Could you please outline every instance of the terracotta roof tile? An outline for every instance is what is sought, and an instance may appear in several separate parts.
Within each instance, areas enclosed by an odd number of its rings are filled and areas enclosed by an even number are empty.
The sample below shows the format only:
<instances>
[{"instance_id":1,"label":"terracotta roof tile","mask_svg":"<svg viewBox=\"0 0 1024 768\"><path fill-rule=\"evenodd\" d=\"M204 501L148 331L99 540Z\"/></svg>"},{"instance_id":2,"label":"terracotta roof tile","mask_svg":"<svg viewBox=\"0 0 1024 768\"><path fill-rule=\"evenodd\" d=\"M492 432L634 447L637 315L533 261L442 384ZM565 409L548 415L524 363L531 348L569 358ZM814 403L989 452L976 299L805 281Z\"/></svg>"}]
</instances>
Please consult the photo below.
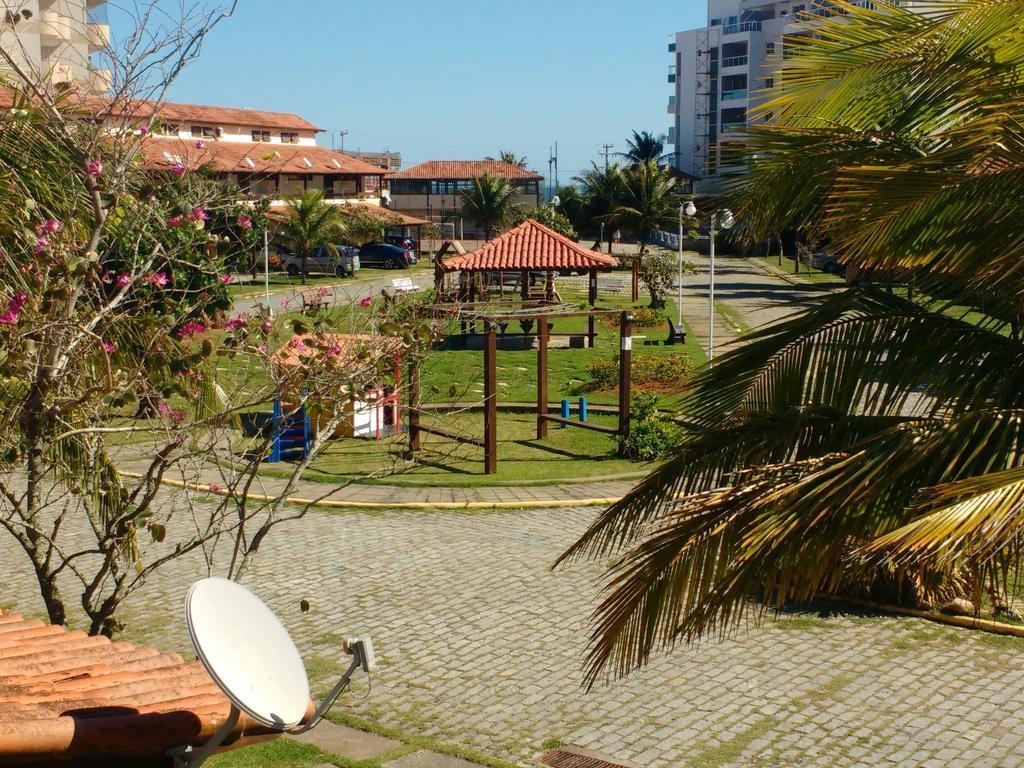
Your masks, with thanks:
<instances>
[{"instance_id":1,"label":"terracotta roof tile","mask_svg":"<svg viewBox=\"0 0 1024 768\"><path fill-rule=\"evenodd\" d=\"M163 120L172 124L182 124L191 123L249 127L253 128L319 132L323 130L297 114L244 108L225 107L165 102L157 112ZM123 110L114 110L120 115L141 121L150 119L156 108L156 102L148 100L135 100L128 103ZM69 100L70 106L81 105L83 113L103 113L110 108L111 101L105 97L91 95ZM15 93L11 88L0 87L0 108L9 109L14 103Z\"/></svg>"},{"instance_id":2,"label":"terracotta roof tile","mask_svg":"<svg viewBox=\"0 0 1024 768\"><path fill-rule=\"evenodd\" d=\"M203 148L198 148L196 140L188 141L175 138L148 137L142 143L147 170L167 170L179 162L191 169L206 167L218 172L263 173L384 175L383 169L347 155L314 145L305 145L239 142L208 140Z\"/></svg>"},{"instance_id":3,"label":"terracotta roof tile","mask_svg":"<svg viewBox=\"0 0 1024 768\"><path fill-rule=\"evenodd\" d=\"M568 238L529 218L521 224L490 241L474 251L453 256L443 261L444 271L553 271L571 269L610 269L618 265L617 258L586 249Z\"/></svg>"},{"instance_id":4,"label":"terracotta roof tile","mask_svg":"<svg viewBox=\"0 0 1024 768\"><path fill-rule=\"evenodd\" d=\"M96 763L112 764L131 758L161 758L168 749L189 744L202 744L227 716L230 706L199 662L185 662L180 655L94 637L0 611L0 765L22 761L71 761L88 759ZM243 716L228 743L237 747L274 733Z\"/></svg>"},{"instance_id":5,"label":"terracotta roof tile","mask_svg":"<svg viewBox=\"0 0 1024 768\"><path fill-rule=\"evenodd\" d=\"M388 175L388 179L470 180L487 174L511 179L542 180L543 176L520 166L495 160L453 161L443 161L433 160L424 162L402 171Z\"/></svg>"}]
</instances>

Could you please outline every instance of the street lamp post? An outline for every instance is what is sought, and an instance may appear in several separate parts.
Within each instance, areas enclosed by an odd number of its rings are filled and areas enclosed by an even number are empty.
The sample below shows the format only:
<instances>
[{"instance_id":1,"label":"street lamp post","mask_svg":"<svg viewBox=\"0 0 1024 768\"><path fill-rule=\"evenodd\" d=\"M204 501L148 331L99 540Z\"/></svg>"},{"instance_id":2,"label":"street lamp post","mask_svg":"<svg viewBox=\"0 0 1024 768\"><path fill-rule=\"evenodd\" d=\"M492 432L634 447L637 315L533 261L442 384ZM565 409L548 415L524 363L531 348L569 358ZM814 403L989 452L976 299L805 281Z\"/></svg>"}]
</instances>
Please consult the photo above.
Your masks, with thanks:
<instances>
[{"instance_id":1,"label":"street lamp post","mask_svg":"<svg viewBox=\"0 0 1024 768\"><path fill-rule=\"evenodd\" d=\"M733 228L734 220L732 212L728 209L722 209L712 213L710 218L709 279L709 302L708 319L709 325L708 334L708 359L710 364L714 357L714 326L715 272L716 240L717 229L721 228L724 232ZM691 216L695 215L697 210L693 202L688 202L684 207L686 213Z\"/></svg>"},{"instance_id":2,"label":"street lamp post","mask_svg":"<svg viewBox=\"0 0 1024 768\"><path fill-rule=\"evenodd\" d=\"M269 235L268 233L269 227L265 225L263 235L264 276L265 282L265 298L269 316L273 316L270 300L269 271Z\"/></svg>"}]
</instances>

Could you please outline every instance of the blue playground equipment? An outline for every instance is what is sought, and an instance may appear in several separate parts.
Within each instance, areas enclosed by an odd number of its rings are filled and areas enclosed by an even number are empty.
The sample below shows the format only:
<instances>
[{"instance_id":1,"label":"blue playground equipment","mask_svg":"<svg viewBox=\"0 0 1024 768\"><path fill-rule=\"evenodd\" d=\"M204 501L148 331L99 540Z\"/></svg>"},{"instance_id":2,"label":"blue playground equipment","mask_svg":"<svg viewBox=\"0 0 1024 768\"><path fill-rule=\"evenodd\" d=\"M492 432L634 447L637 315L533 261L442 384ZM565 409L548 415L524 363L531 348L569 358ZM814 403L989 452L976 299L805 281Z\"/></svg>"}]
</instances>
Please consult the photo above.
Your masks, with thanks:
<instances>
[{"instance_id":1,"label":"blue playground equipment","mask_svg":"<svg viewBox=\"0 0 1024 768\"><path fill-rule=\"evenodd\" d=\"M586 397L580 397L578 408L579 421L584 423L588 421L588 402ZM568 420L571 416L571 404L569 399L561 399L561 419ZM568 428L568 424L562 423L562 429Z\"/></svg>"},{"instance_id":2,"label":"blue playground equipment","mask_svg":"<svg viewBox=\"0 0 1024 768\"><path fill-rule=\"evenodd\" d=\"M304 407L287 416L283 412L280 397L276 397L274 402L273 423L274 437L268 462L300 461L306 457L312 448L312 437L309 413Z\"/></svg>"}]
</instances>

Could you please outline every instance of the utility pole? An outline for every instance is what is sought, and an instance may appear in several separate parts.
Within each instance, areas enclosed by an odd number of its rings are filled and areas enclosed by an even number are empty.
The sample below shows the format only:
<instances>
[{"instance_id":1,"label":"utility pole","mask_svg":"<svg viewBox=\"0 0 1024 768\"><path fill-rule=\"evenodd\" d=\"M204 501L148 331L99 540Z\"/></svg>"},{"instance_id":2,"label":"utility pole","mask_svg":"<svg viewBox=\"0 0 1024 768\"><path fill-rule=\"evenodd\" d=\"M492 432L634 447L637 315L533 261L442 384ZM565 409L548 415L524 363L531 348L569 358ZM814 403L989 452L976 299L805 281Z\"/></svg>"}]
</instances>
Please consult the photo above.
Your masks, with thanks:
<instances>
[{"instance_id":1,"label":"utility pole","mask_svg":"<svg viewBox=\"0 0 1024 768\"><path fill-rule=\"evenodd\" d=\"M549 144L549 154L548 193L548 200L552 199L554 194L553 187L553 165L555 161L553 150Z\"/></svg>"},{"instance_id":2,"label":"utility pole","mask_svg":"<svg viewBox=\"0 0 1024 768\"><path fill-rule=\"evenodd\" d=\"M559 186L558 169L558 143L556 139L554 147L554 161L555 183L555 191L556 195Z\"/></svg>"},{"instance_id":3,"label":"utility pole","mask_svg":"<svg viewBox=\"0 0 1024 768\"><path fill-rule=\"evenodd\" d=\"M344 144L345 136L349 134L350 130L339 130L340 142L340 150L343 154L344 150Z\"/></svg>"},{"instance_id":4,"label":"utility pole","mask_svg":"<svg viewBox=\"0 0 1024 768\"><path fill-rule=\"evenodd\" d=\"M605 163L605 171L607 172L609 169L609 154L614 145L606 143L602 145Z\"/></svg>"}]
</instances>

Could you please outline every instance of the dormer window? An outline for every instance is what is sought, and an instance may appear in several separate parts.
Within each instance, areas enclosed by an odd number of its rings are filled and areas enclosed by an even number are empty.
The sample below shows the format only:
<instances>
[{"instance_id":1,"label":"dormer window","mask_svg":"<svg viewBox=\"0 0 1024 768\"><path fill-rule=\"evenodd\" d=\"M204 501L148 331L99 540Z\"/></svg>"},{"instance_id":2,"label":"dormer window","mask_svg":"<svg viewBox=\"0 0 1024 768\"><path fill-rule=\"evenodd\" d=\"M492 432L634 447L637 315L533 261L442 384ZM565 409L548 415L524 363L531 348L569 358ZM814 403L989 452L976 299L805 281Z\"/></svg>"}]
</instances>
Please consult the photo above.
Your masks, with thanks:
<instances>
[{"instance_id":1,"label":"dormer window","mask_svg":"<svg viewBox=\"0 0 1024 768\"><path fill-rule=\"evenodd\" d=\"M299 134L296 132L287 132L281 131L280 138L282 143L286 143L297 144L299 141Z\"/></svg>"},{"instance_id":2,"label":"dormer window","mask_svg":"<svg viewBox=\"0 0 1024 768\"><path fill-rule=\"evenodd\" d=\"M200 125L191 125L191 134L193 138L212 139L218 138L218 133L215 127Z\"/></svg>"},{"instance_id":3,"label":"dormer window","mask_svg":"<svg viewBox=\"0 0 1024 768\"><path fill-rule=\"evenodd\" d=\"M268 130L252 130L252 142L271 142L271 132Z\"/></svg>"}]
</instances>

